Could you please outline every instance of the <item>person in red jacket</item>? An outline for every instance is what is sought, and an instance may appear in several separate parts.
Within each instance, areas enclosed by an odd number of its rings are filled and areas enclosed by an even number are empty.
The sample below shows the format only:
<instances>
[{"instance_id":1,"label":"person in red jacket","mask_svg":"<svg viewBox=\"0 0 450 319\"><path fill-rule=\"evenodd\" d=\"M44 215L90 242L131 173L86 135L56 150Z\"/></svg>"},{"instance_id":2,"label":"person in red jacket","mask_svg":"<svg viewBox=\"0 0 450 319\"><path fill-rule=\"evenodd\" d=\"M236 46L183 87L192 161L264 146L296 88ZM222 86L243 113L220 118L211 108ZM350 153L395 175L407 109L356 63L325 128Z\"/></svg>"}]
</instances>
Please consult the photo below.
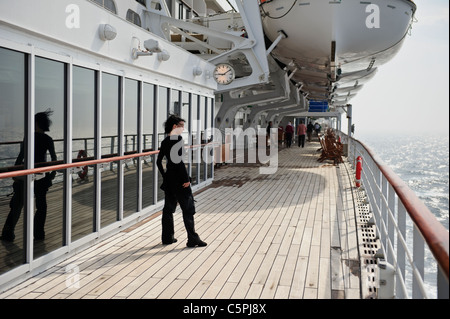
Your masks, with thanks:
<instances>
[{"instance_id":1,"label":"person in red jacket","mask_svg":"<svg viewBox=\"0 0 450 319\"><path fill-rule=\"evenodd\" d=\"M289 149L292 143L292 139L294 132L294 128L291 123L290 121L286 127L285 131L286 135L286 144Z\"/></svg>"},{"instance_id":2,"label":"person in red jacket","mask_svg":"<svg viewBox=\"0 0 450 319\"><path fill-rule=\"evenodd\" d=\"M297 128L298 142L298 146L304 148L305 139L306 135L307 128L303 121L300 121L300 123Z\"/></svg>"}]
</instances>

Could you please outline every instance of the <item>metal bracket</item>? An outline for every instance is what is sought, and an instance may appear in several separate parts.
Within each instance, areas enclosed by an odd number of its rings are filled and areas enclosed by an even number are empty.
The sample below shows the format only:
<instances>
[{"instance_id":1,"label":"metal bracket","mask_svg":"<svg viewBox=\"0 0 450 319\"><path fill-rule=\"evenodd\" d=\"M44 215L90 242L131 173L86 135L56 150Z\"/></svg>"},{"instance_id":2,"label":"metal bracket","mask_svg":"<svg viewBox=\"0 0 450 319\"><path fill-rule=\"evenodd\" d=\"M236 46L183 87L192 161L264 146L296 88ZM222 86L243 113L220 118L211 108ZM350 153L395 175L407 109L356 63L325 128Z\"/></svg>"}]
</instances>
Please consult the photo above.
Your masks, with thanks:
<instances>
[{"instance_id":1,"label":"metal bracket","mask_svg":"<svg viewBox=\"0 0 450 319\"><path fill-rule=\"evenodd\" d=\"M267 60L263 31L258 2L255 0L239 1L236 1L248 38L232 34L229 32L221 31L192 22L175 19L152 10L145 10L146 18L154 33L165 38L170 41L170 31L178 33L188 38L195 43L212 51L217 55L213 57L209 57L208 62L215 64L227 62L234 53L240 53L244 54L253 72L248 76L236 79L231 84L225 85L218 85L217 93L264 83L268 83L270 71ZM231 49L226 51L220 50L189 35L185 30L199 34L203 34L211 37L225 40L232 43Z\"/></svg>"},{"instance_id":2,"label":"metal bracket","mask_svg":"<svg viewBox=\"0 0 450 319\"><path fill-rule=\"evenodd\" d=\"M380 258L378 261L378 280L379 284L378 295L378 299L395 299L395 277L396 271L394 267L385 260Z\"/></svg>"}]
</instances>

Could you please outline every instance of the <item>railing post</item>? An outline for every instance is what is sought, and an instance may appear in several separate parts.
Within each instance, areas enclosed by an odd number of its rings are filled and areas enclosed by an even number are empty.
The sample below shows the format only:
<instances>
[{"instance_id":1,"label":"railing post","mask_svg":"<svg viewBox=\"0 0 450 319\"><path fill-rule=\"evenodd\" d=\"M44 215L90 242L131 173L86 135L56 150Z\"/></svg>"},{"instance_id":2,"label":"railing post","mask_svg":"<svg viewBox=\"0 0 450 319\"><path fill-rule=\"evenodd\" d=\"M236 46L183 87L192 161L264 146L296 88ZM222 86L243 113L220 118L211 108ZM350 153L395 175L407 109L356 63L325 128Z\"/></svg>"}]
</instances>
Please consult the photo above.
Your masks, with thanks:
<instances>
[{"instance_id":1,"label":"railing post","mask_svg":"<svg viewBox=\"0 0 450 319\"><path fill-rule=\"evenodd\" d=\"M438 297L438 299L449 299L449 283L444 274L443 273L442 269L441 269L438 264L437 269L438 267L437 274Z\"/></svg>"},{"instance_id":2,"label":"railing post","mask_svg":"<svg viewBox=\"0 0 450 319\"><path fill-rule=\"evenodd\" d=\"M387 205L388 215L390 215L390 218L388 222L388 229L389 239L391 243L394 250L392 254L388 254L387 259L388 262L392 264L394 263L395 255L394 257L395 247L395 231L394 222L396 218L395 203L395 192L392 186L388 183L387 184Z\"/></svg>"},{"instance_id":3,"label":"railing post","mask_svg":"<svg viewBox=\"0 0 450 319\"><path fill-rule=\"evenodd\" d=\"M397 220L398 230L399 234L397 234L397 257L396 255L397 263L397 268L400 273L403 280L405 280L406 258L406 254L405 250L398 237L401 236L406 239L406 210L402 202L398 199L397 214ZM397 281L397 291L398 295L401 291L401 296L406 297L405 293L403 293L403 289L401 289L401 282Z\"/></svg>"},{"instance_id":4,"label":"railing post","mask_svg":"<svg viewBox=\"0 0 450 319\"><path fill-rule=\"evenodd\" d=\"M421 278L424 278L424 263L425 257L424 240L415 224L413 227L413 261L418 273L420 274ZM413 274L413 296L412 294L413 299L418 299L425 298L422 293L420 287L417 277Z\"/></svg>"}]
</instances>

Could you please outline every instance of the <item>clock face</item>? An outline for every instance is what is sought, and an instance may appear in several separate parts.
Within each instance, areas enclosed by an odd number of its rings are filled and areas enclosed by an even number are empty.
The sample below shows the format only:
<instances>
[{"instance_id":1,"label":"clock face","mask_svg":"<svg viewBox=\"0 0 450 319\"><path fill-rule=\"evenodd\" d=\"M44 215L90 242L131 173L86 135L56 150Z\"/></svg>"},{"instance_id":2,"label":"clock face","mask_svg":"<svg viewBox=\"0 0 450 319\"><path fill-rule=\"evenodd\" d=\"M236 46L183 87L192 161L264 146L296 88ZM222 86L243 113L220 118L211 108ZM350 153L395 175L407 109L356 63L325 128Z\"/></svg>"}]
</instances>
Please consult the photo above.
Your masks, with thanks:
<instances>
[{"instance_id":1,"label":"clock face","mask_svg":"<svg viewBox=\"0 0 450 319\"><path fill-rule=\"evenodd\" d=\"M234 79L235 78L235 74L234 70L231 65L227 64L218 64L215 69L213 74L215 79L218 84L226 85L231 83Z\"/></svg>"}]
</instances>

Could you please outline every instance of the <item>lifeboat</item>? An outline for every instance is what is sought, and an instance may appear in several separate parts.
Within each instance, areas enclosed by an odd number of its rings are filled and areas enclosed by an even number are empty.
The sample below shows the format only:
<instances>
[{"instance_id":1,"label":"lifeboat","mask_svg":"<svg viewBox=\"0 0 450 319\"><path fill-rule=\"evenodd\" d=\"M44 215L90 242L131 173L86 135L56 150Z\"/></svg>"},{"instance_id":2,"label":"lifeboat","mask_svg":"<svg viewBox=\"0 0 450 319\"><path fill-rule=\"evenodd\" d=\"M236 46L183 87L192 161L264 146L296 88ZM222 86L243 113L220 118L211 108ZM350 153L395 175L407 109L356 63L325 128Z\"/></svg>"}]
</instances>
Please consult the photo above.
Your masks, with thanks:
<instances>
[{"instance_id":1,"label":"lifeboat","mask_svg":"<svg viewBox=\"0 0 450 319\"><path fill-rule=\"evenodd\" d=\"M329 100L330 106L348 102L376 72L377 68L392 59L399 50L411 27L417 6L410 0L375 0L368 2L356 0L340 0L336 1L322 0L273 0L260 2L260 7L265 35L269 42L273 42L283 33L283 38L272 52L272 56L292 74L292 80L302 85L302 90L309 99Z\"/></svg>"}]
</instances>

